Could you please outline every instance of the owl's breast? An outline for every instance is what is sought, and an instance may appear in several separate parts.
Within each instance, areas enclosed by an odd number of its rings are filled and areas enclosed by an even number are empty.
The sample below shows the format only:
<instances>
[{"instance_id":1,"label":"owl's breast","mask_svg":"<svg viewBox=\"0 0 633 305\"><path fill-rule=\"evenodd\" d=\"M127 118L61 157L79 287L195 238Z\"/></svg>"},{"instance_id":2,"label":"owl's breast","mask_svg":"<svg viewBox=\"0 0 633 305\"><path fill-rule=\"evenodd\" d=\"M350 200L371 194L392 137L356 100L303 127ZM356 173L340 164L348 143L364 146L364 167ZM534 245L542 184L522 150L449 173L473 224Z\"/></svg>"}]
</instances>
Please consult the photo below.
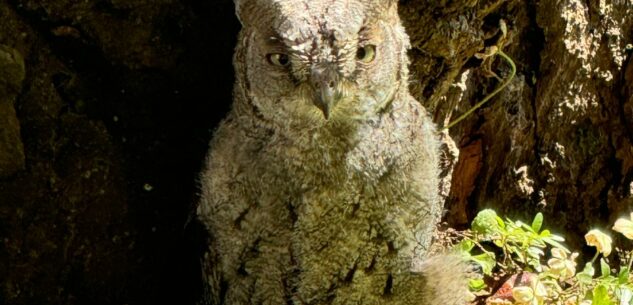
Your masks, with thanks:
<instances>
[{"instance_id":1,"label":"owl's breast","mask_svg":"<svg viewBox=\"0 0 633 305\"><path fill-rule=\"evenodd\" d=\"M305 141L297 145L297 143L278 145L274 145L279 153L271 154L276 160L277 167L286 173L280 173L294 180L304 180L304 183L321 186L326 185L339 185L343 182L352 179L360 179L367 183L378 180L393 168L397 163L403 159L407 143L393 139L390 131L377 128L368 127L363 129L353 141L347 141L339 139L321 137L317 140Z\"/></svg>"},{"instance_id":2,"label":"owl's breast","mask_svg":"<svg viewBox=\"0 0 633 305\"><path fill-rule=\"evenodd\" d=\"M358 140L355 146L348 151L345 156L345 163L349 171L355 172L370 178L378 179L396 167L407 164L409 160L415 155L415 133L414 126L405 121L396 121L391 117L384 119L379 125L366 125L359 129L358 136Z\"/></svg>"}]
</instances>

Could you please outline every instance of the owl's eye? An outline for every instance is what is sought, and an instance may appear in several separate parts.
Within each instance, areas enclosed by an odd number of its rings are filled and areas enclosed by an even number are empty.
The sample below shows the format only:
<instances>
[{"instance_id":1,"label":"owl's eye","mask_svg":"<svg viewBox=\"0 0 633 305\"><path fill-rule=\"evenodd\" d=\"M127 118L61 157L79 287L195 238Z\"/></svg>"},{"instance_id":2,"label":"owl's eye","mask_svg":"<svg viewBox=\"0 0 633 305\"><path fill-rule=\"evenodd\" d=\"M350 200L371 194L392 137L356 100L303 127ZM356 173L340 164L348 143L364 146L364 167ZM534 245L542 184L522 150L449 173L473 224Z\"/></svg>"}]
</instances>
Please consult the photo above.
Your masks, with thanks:
<instances>
[{"instance_id":1,"label":"owl's eye","mask_svg":"<svg viewBox=\"0 0 633 305\"><path fill-rule=\"evenodd\" d=\"M286 67L290 64L290 60L288 56L288 55L280 53L270 53L272 54L267 54L266 57L268 61L271 65L282 67Z\"/></svg>"},{"instance_id":2,"label":"owl's eye","mask_svg":"<svg viewBox=\"0 0 633 305\"><path fill-rule=\"evenodd\" d=\"M376 55L376 46L374 45L365 45L365 46L358 48L356 56L359 61L366 63L373 61Z\"/></svg>"}]
</instances>

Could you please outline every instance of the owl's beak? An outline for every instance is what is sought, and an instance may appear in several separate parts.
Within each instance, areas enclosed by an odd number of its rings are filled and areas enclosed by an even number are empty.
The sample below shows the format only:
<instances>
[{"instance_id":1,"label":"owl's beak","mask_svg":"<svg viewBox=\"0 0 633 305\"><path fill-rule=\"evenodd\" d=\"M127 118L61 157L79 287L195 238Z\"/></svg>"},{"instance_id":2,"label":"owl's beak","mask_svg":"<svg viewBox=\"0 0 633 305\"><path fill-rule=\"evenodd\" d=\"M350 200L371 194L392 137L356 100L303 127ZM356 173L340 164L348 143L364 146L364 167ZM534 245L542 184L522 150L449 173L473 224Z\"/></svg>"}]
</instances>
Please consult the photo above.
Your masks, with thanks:
<instances>
[{"instance_id":1,"label":"owl's beak","mask_svg":"<svg viewBox=\"0 0 633 305\"><path fill-rule=\"evenodd\" d=\"M340 93L338 87L338 74L335 72L313 70L312 75L312 83L316 95L314 99L315 106L319 108L323 113L326 120L329 119L331 111L340 97Z\"/></svg>"},{"instance_id":2,"label":"owl's beak","mask_svg":"<svg viewBox=\"0 0 633 305\"><path fill-rule=\"evenodd\" d=\"M329 119L331 109L333 108L335 101L335 96L336 96L334 88L326 87L320 88L320 95L316 102L316 106L321 109L323 113L326 120Z\"/></svg>"}]
</instances>

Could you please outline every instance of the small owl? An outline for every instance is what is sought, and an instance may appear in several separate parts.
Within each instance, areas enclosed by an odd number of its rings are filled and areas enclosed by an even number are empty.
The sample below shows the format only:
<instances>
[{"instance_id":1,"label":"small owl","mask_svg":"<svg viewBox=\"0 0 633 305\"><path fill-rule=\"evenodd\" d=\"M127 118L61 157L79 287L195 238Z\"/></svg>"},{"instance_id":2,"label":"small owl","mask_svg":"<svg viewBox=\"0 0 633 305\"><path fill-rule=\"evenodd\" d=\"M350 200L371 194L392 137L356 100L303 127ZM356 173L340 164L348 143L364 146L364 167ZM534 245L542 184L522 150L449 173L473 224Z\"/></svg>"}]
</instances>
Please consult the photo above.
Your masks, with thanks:
<instances>
[{"instance_id":1,"label":"small owl","mask_svg":"<svg viewBox=\"0 0 633 305\"><path fill-rule=\"evenodd\" d=\"M465 281L456 259L424 259L435 226L439 221L442 206L438 197L438 142L435 129L425 110L408 92L408 38L398 16L396 0L235 0L236 10L243 27L239 36L234 58L236 80L232 110L216 130L201 179L202 194L197 214L212 236L208 252L204 259L204 270L211 304L459 304L464 298L454 289Z\"/></svg>"}]
</instances>

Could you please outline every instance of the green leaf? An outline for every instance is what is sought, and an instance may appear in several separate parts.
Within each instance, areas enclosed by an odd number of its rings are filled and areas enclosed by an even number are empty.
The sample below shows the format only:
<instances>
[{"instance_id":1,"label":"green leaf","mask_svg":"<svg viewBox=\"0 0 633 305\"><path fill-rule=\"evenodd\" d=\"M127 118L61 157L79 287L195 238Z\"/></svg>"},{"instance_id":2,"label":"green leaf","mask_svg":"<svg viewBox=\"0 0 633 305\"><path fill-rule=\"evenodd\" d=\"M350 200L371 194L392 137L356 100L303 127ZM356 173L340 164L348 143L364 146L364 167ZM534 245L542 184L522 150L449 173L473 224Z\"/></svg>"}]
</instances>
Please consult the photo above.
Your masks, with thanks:
<instances>
[{"instance_id":1,"label":"green leaf","mask_svg":"<svg viewBox=\"0 0 633 305\"><path fill-rule=\"evenodd\" d=\"M594 276L595 272L591 262L587 263L582 271L578 273L577 274L576 276L579 281L580 282L584 284L591 284L593 276Z\"/></svg>"},{"instance_id":2,"label":"green leaf","mask_svg":"<svg viewBox=\"0 0 633 305\"><path fill-rule=\"evenodd\" d=\"M546 247L546 243L541 239L537 238L533 239L530 241L530 245L533 247L541 248L545 248Z\"/></svg>"},{"instance_id":3,"label":"green leaf","mask_svg":"<svg viewBox=\"0 0 633 305\"><path fill-rule=\"evenodd\" d=\"M593 290L592 305L612 305L613 303L610 299L608 294L608 290L606 286L605 286L601 284L596 286Z\"/></svg>"},{"instance_id":4,"label":"green leaf","mask_svg":"<svg viewBox=\"0 0 633 305\"><path fill-rule=\"evenodd\" d=\"M552 239L559 242L563 242L566 240L561 236L553 234L551 234L550 237Z\"/></svg>"},{"instance_id":5,"label":"green leaf","mask_svg":"<svg viewBox=\"0 0 633 305\"><path fill-rule=\"evenodd\" d=\"M582 272L592 277L595 275L595 271L591 262L587 262Z\"/></svg>"},{"instance_id":6,"label":"green leaf","mask_svg":"<svg viewBox=\"0 0 633 305\"><path fill-rule=\"evenodd\" d=\"M500 228L505 229L506 227L505 223L499 216L495 216L497 217L495 218Z\"/></svg>"},{"instance_id":7,"label":"green leaf","mask_svg":"<svg viewBox=\"0 0 633 305\"><path fill-rule=\"evenodd\" d=\"M539 260L537 259L529 259L528 261L528 265L533 267L534 271L541 273L543 269Z\"/></svg>"},{"instance_id":8,"label":"green leaf","mask_svg":"<svg viewBox=\"0 0 633 305\"><path fill-rule=\"evenodd\" d=\"M610 267L603 258L600 259L600 263L601 273L602 277L608 277L610 274Z\"/></svg>"},{"instance_id":9,"label":"green leaf","mask_svg":"<svg viewBox=\"0 0 633 305\"><path fill-rule=\"evenodd\" d=\"M492 275L492 271L493 269L496 265L495 255L493 253L489 252L488 253L484 253L477 255L471 257L471 260L475 262L481 266L482 268L482 272L486 275Z\"/></svg>"},{"instance_id":10,"label":"green leaf","mask_svg":"<svg viewBox=\"0 0 633 305\"><path fill-rule=\"evenodd\" d=\"M537 233L540 231L543 221L543 214L539 212L539 213L536 214L532 222L531 226L533 231Z\"/></svg>"},{"instance_id":11,"label":"green leaf","mask_svg":"<svg viewBox=\"0 0 633 305\"><path fill-rule=\"evenodd\" d=\"M559 248L567 253L571 253L570 252L565 246L554 239L552 237L557 236L555 237L563 238L555 235L551 235L553 236L542 238L542 239L544 242L554 247ZM564 239L563 240L564 242Z\"/></svg>"},{"instance_id":12,"label":"green leaf","mask_svg":"<svg viewBox=\"0 0 633 305\"><path fill-rule=\"evenodd\" d=\"M470 279L468 284L469 286L470 291L476 292L485 289L487 286L484 281L483 279L479 279L475 278L477 279Z\"/></svg>"},{"instance_id":13,"label":"green leaf","mask_svg":"<svg viewBox=\"0 0 633 305\"><path fill-rule=\"evenodd\" d=\"M629 275L629 271L627 267L621 267L621 268L618 275L618 283L621 285L626 284L628 283Z\"/></svg>"},{"instance_id":14,"label":"green leaf","mask_svg":"<svg viewBox=\"0 0 633 305\"><path fill-rule=\"evenodd\" d=\"M474 242L468 239L464 239L461 241L452 248L454 249L460 253L464 254L466 253L470 253L470 251L474 248L475 244Z\"/></svg>"},{"instance_id":15,"label":"green leaf","mask_svg":"<svg viewBox=\"0 0 633 305\"><path fill-rule=\"evenodd\" d=\"M522 251L514 250L516 251L512 251L512 253L513 253L517 256L519 261L524 262L526 261L526 258Z\"/></svg>"},{"instance_id":16,"label":"green leaf","mask_svg":"<svg viewBox=\"0 0 633 305\"><path fill-rule=\"evenodd\" d=\"M544 253L540 248L536 247L529 247L527 253L534 258L538 258L537 259L544 255Z\"/></svg>"},{"instance_id":17,"label":"green leaf","mask_svg":"<svg viewBox=\"0 0 633 305\"><path fill-rule=\"evenodd\" d=\"M521 232L526 233L530 232L534 233L532 227L520 221L517 221L516 224L520 227L518 228L523 228L527 231L523 231Z\"/></svg>"},{"instance_id":18,"label":"green leaf","mask_svg":"<svg viewBox=\"0 0 633 305\"><path fill-rule=\"evenodd\" d=\"M475 232L485 235L489 235L500 232L500 225L497 219L498 217L495 211L491 209L486 209L479 212L473 221L471 225L471 229Z\"/></svg>"},{"instance_id":19,"label":"green leaf","mask_svg":"<svg viewBox=\"0 0 633 305\"><path fill-rule=\"evenodd\" d=\"M619 304L622 305L627 305L631 304L631 300L633 299L633 291L630 289L626 287L622 287L617 294L618 297L620 301Z\"/></svg>"},{"instance_id":20,"label":"green leaf","mask_svg":"<svg viewBox=\"0 0 633 305\"><path fill-rule=\"evenodd\" d=\"M521 230L522 233L530 236L538 236L538 231L534 231L534 230L530 224L530 226L525 223L521 221L517 221L516 224L520 227L518 228L522 228L525 230Z\"/></svg>"}]
</instances>

